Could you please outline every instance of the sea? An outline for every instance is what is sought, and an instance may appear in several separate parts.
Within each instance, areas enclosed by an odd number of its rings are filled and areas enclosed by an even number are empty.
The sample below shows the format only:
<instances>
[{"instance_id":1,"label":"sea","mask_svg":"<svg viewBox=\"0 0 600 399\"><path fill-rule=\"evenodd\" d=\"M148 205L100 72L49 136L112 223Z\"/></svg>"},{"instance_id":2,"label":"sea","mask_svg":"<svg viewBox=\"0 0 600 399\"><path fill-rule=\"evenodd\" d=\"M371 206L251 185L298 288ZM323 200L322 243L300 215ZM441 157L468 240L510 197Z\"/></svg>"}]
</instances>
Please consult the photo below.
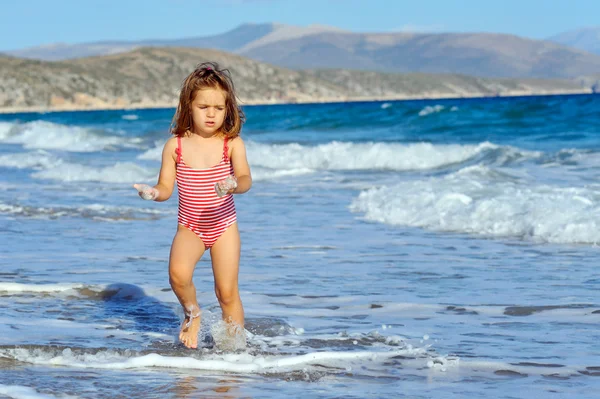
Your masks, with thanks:
<instances>
[{"instance_id":1,"label":"sea","mask_svg":"<svg viewBox=\"0 0 600 399\"><path fill-rule=\"evenodd\" d=\"M247 119L242 132L254 181L251 191L235 197L242 243L240 290L246 316L247 349L227 352L215 344L215 336L223 332L208 252L197 266L194 277L204 315L199 349L186 349L176 341L183 313L168 283L168 255L177 224L177 195L162 203L140 200L132 183L155 184L174 109L123 110L0 114L0 398L67 398L600 398L600 95L243 106Z\"/></svg>"}]
</instances>

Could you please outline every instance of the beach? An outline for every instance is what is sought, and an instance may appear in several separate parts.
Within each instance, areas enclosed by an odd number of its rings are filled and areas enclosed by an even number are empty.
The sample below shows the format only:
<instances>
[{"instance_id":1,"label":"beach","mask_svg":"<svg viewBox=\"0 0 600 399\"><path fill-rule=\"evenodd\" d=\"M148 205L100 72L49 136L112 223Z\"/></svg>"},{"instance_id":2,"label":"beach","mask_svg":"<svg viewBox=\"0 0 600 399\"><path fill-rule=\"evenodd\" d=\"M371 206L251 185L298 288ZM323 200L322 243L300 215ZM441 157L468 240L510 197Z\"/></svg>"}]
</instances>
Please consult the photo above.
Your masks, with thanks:
<instances>
[{"instance_id":1,"label":"beach","mask_svg":"<svg viewBox=\"0 0 600 399\"><path fill-rule=\"evenodd\" d=\"M183 314L168 283L167 260L177 221L177 197L163 203L141 202L131 184L156 182L162 149L174 110L168 103L132 109L26 112L0 114L0 396L42 398L142 397L147 398L213 397L484 398L566 397L594 398L600 388L599 301L600 274L597 269L600 216L599 96L589 95L533 96L513 93L516 97L393 99L274 105L245 102L247 122L242 131L254 180L251 192L235 197L242 243L240 291L246 314L248 349L232 353L221 351L213 342L223 332L208 253L198 264L194 278L204 315L200 349L189 351L175 341Z\"/></svg>"}]
</instances>

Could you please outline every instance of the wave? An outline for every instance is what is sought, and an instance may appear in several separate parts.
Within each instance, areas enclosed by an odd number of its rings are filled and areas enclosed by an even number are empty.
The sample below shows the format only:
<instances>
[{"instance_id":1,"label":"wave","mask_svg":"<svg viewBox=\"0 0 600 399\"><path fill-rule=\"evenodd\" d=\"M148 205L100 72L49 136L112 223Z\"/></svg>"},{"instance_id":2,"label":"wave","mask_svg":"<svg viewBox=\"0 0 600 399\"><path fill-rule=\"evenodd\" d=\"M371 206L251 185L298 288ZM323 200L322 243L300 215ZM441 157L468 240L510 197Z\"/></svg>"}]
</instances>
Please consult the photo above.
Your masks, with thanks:
<instances>
[{"instance_id":1,"label":"wave","mask_svg":"<svg viewBox=\"0 0 600 399\"><path fill-rule=\"evenodd\" d=\"M92 181L108 183L129 183L141 181L153 181L157 180L158 170L154 169L148 169L131 162L119 162L111 166L100 168L95 168L79 164L75 164L63 162L48 169L33 173L32 177L40 179L58 180L64 182L71 182Z\"/></svg>"},{"instance_id":2,"label":"wave","mask_svg":"<svg viewBox=\"0 0 600 399\"><path fill-rule=\"evenodd\" d=\"M32 174L34 178L60 181L65 182L84 182L121 183L144 182L156 182L158 174L158 168L146 168L131 162L117 163L112 166L101 168L95 168L78 164L62 162L51 157L29 158L23 163L19 163L19 157L14 154L4 159L0 156L0 165L23 168L27 167L41 170ZM270 180L285 177L296 176L314 173L312 169L305 168L278 170L257 166L252 170L253 180L258 181Z\"/></svg>"},{"instance_id":3,"label":"wave","mask_svg":"<svg viewBox=\"0 0 600 399\"><path fill-rule=\"evenodd\" d=\"M148 297L143 288L136 285L122 283L105 285L103 284L94 285L79 283L66 283L44 284L0 282L0 292L17 294L26 293L39 293L51 295L61 295L64 293L71 295L78 295L82 298L90 299L125 298L129 300L136 300Z\"/></svg>"},{"instance_id":4,"label":"wave","mask_svg":"<svg viewBox=\"0 0 600 399\"><path fill-rule=\"evenodd\" d=\"M487 142L472 145L417 143L408 144L392 143L368 143L332 142L315 146L302 145L297 143L289 144L264 144L249 141L247 145L248 162L254 167L282 170L383 170L403 171L435 169L468 161L478 156L484 156L490 153L496 154L493 161L502 161L503 157L531 158L540 156L540 153L521 150L510 147L503 147ZM140 155L139 159L160 161L161 157L162 146L158 146Z\"/></svg>"},{"instance_id":5,"label":"wave","mask_svg":"<svg viewBox=\"0 0 600 399\"><path fill-rule=\"evenodd\" d=\"M535 376L566 378L587 376L599 376L598 367L555 363L523 362L513 363L472 358L462 359L452 355L440 356L429 354L422 348L407 348L391 350L347 351L322 351L299 354L274 354L261 352L251 353L212 353L190 354L190 350L169 354L161 354L154 352L137 352L130 350L93 349L32 347L0 348L0 357L28 364L47 366L59 366L77 369L128 370L162 368L185 370L196 370L279 376L288 380L298 372L303 372L303 380L317 380L324 375L330 375L351 373L355 377L366 374L372 377L383 377L390 376L390 371L401 369L415 373L427 375L432 372L459 372L464 375L487 378L491 375L520 377Z\"/></svg>"},{"instance_id":6,"label":"wave","mask_svg":"<svg viewBox=\"0 0 600 399\"><path fill-rule=\"evenodd\" d=\"M441 112L447 109L447 107L443 105L437 104L439 105L429 106L429 105L424 107L418 114L420 116L426 116L432 114ZM453 106L450 109L451 112L457 111L459 107Z\"/></svg>"},{"instance_id":7,"label":"wave","mask_svg":"<svg viewBox=\"0 0 600 399\"><path fill-rule=\"evenodd\" d=\"M392 143L364 143L333 142L316 146L304 146L299 144L269 145L248 143L248 157L251 165L280 170L298 169L327 170L377 170L400 171L425 170L437 169L467 162L484 160L488 163L502 163L525 159L537 158L542 153L521 150L507 146L500 146L487 142L472 145L417 143L408 144Z\"/></svg>"},{"instance_id":8,"label":"wave","mask_svg":"<svg viewBox=\"0 0 600 399\"><path fill-rule=\"evenodd\" d=\"M4 123L0 124L0 142L12 144L20 144L26 149L60 150L70 152L92 152L111 149L119 147L134 147L142 141L138 138L126 138L102 134L94 129L75 126L70 126L44 121L34 121L21 124L17 123Z\"/></svg>"},{"instance_id":9,"label":"wave","mask_svg":"<svg viewBox=\"0 0 600 399\"><path fill-rule=\"evenodd\" d=\"M465 233L496 237L518 237L541 242L595 244L600 243L600 187L559 187L507 178L499 172L484 166L472 166L444 177L437 177L424 180L405 182L393 186L372 188L361 192L350 206L351 211L364 214L366 220L388 224L417 227L440 231Z\"/></svg>"},{"instance_id":10,"label":"wave","mask_svg":"<svg viewBox=\"0 0 600 399\"><path fill-rule=\"evenodd\" d=\"M161 215L173 211L148 208L140 208L120 206L111 206L99 204L93 204L76 207L63 206L49 207L38 207L4 203L0 202L0 214L6 214L16 216L41 219L54 219L66 217L79 217L97 220L117 222L116 221L142 220L155 219Z\"/></svg>"},{"instance_id":11,"label":"wave","mask_svg":"<svg viewBox=\"0 0 600 399\"><path fill-rule=\"evenodd\" d=\"M296 355L261 353L253 354L249 353L203 354L201 358L193 356L177 356L154 353L136 353L131 351L107 350L75 350L68 348L61 350L41 347L36 349L16 348L0 348L0 357L10 358L20 362L39 365L63 366L67 367L120 370L125 369L164 368L189 369L244 373L287 373L308 368L326 370L335 372L352 370L352 366L362 366L365 362L377 364L383 363L394 357L405 357L420 358L422 367L426 367L429 360L423 348L408 348L385 351L322 351Z\"/></svg>"},{"instance_id":12,"label":"wave","mask_svg":"<svg viewBox=\"0 0 600 399\"><path fill-rule=\"evenodd\" d=\"M394 172L450 170L476 164L487 166L514 167L529 162L548 169L556 167L575 175L580 167L593 168L599 165L599 152L588 150L565 149L549 154L539 151L530 151L511 146L503 146L488 142L473 144L389 143L378 142L360 143L335 141L313 146L296 143L288 144L267 144L248 141L247 146L248 158L256 180L268 180L327 171L390 171ZM68 182L91 181L110 183L123 183L155 181L159 171L163 142L156 142L155 147L138 155L137 160L156 161L150 167L133 162L119 162L111 166L98 167L68 162L57 155L44 150L0 155L0 166L12 168L28 168L37 170L31 177Z\"/></svg>"},{"instance_id":13,"label":"wave","mask_svg":"<svg viewBox=\"0 0 600 399\"><path fill-rule=\"evenodd\" d=\"M68 395L63 393L57 395L53 395L46 393L42 393L33 388L25 386L15 385L10 385L0 384L0 394L9 398L18 399L55 399L60 398L64 399L77 398L77 396Z\"/></svg>"},{"instance_id":14,"label":"wave","mask_svg":"<svg viewBox=\"0 0 600 399\"><path fill-rule=\"evenodd\" d=\"M50 293L61 292L79 289L83 288L85 286L82 284L71 283L49 284L30 284L18 283L0 282L0 292L9 293Z\"/></svg>"},{"instance_id":15,"label":"wave","mask_svg":"<svg viewBox=\"0 0 600 399\"><path fill-rule=\"evenodd\" d=\"M61 159L44 150L37 150L37 151L21 153L13 153L0 155L0 166L3 167L21 169L47 169L56 167L62 163Z\"/></svg>"}]
</instances>

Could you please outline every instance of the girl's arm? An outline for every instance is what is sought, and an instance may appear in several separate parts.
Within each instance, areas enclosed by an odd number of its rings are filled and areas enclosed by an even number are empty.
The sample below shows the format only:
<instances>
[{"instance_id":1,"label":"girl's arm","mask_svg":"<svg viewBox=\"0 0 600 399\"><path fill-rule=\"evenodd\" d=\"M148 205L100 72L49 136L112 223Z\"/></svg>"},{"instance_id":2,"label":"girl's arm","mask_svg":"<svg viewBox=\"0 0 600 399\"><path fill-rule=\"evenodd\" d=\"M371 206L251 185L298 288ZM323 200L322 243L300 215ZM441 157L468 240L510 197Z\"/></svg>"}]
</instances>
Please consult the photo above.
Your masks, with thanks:
<instances>
[{"instance_id":1,"label":"girl's arm","mask_svg":"<svg viewBox=\"0 0 600 399\"><path fill-rule=\"evenodd\" d=\"M232 192L236 194L246 193L252 187L252 180L250 168L247 160L245 144L240 136L230 141L232 150L231 156L231 160L233 167L235 176L237 180L237 186Z\"/></svg>"},{"instance_id":2,"label":"girl's arm","mask_svg":"<svg viewBox=\"0 0 600 399\"><path fill-rule=\"evenodd\" d=\"M138 190L140 196L145 199L151 199L155 201L165 201L170 198L173 191L176 175L176 164L175 151L177 147L177 140L174 136L167 141L163 149L161 167L158 182L153 188L142 184L134 184L134 188Z\"/></svg>"}]
</instances>

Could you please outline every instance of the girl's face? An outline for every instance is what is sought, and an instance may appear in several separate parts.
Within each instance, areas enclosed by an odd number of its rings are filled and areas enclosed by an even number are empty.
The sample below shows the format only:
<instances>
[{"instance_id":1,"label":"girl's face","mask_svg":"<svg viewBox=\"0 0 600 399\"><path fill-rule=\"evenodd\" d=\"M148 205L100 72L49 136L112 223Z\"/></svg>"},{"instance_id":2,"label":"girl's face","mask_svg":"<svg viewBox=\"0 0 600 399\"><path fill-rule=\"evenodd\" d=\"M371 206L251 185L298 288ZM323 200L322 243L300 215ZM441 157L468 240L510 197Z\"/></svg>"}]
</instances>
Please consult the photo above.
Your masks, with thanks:
<instances>
[{"instance_id":1,"label":"girl's face","mask_svg":"<svg viewBox=\"0 0 600 399\"><path fill-rule=\"evenodd\" d=\"M195 133L203 133L209 135L215 134L222 127L225 117L226 103L225 94L222 90L211 88L207 88L198 90L191 105L191 113L193 121Z\"/></svg>"}]
</instances>

